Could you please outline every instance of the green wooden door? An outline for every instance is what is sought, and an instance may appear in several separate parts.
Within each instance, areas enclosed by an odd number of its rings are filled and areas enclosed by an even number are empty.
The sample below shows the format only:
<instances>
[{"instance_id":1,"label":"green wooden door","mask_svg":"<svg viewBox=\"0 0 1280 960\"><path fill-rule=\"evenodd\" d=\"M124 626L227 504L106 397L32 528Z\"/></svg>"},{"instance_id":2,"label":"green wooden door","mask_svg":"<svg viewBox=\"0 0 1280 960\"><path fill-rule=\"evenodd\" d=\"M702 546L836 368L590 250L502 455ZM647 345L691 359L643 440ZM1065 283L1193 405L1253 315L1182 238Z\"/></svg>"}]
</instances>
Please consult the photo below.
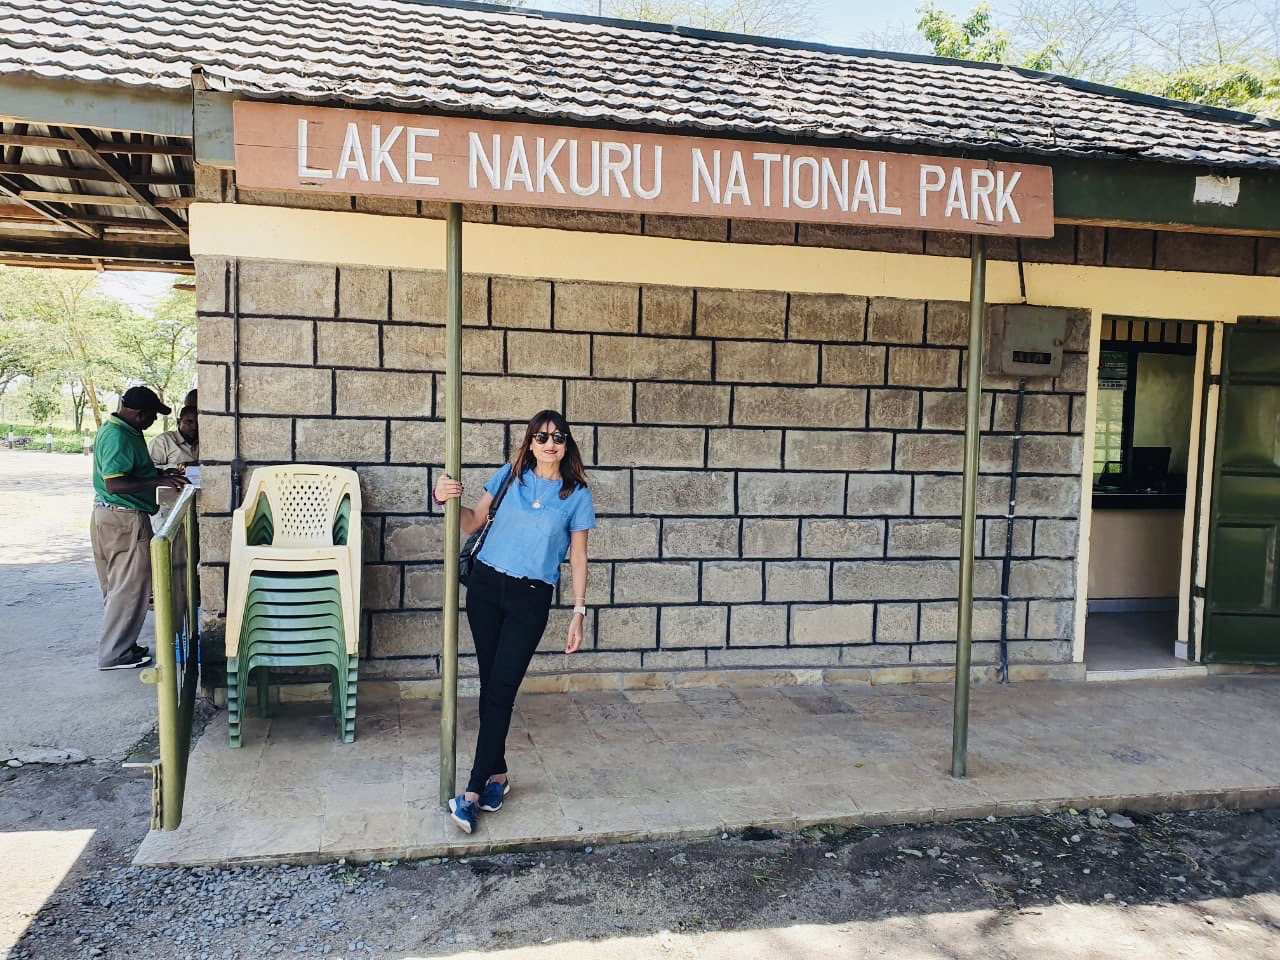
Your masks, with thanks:
<instances>
[{"instance_id":1,"label":"green wooden door","mask_svg":"<svg viewBox=\"0 0 1280 960\"><path fill-rule=\"evenodd\" d=\"M1204 660L1208 662L1280 664L1280 590L1277 583L1277 541L1280 536L1280 330L1237 328L1227 330L1215 457L1205 616Z\"/></svg>"}]
</instances>

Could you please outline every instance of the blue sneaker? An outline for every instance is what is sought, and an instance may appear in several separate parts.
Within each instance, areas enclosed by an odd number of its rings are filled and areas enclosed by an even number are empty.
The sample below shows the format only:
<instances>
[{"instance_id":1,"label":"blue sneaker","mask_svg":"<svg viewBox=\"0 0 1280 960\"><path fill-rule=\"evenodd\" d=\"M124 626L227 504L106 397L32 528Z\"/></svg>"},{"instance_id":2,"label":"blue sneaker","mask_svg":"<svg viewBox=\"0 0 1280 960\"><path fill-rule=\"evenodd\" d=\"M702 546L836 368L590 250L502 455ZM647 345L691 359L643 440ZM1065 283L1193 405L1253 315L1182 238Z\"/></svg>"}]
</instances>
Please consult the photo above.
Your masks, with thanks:
<instances>
[{"instance_id":1,"label":"blue sneaker","mask_svg":"<svg viewBox=\"0 0 1280 960\"><path fill-rule=\"evenodd\" d=\"M488 812L496 812L501 809L505 795L509 793L511 789L509 778L506 782L488 781L481 792L479 802L479 809Z\"/></svg>"},{"instance_id":2,"label":"blue sneaker","mask_svg":"<svg viewBox=\"0 0 1280 960\"><path fill-rule=\"evenodd\" d=\"M476 825L478 820L478 811L476 803L465 799L465 795L459 795L450 799L448 804L451 814L451 818L464 832L471 834Z\"/></svg>"}]
</instances>

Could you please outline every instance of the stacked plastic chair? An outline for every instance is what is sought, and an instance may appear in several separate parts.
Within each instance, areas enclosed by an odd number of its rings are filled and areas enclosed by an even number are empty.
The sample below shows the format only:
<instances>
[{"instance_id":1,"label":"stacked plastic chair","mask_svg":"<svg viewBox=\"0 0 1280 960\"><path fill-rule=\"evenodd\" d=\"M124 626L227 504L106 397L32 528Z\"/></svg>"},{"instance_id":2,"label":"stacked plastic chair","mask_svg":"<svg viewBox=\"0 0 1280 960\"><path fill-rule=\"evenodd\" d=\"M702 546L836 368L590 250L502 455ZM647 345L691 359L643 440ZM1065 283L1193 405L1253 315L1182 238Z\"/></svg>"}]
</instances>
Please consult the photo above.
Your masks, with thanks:
<instances>
[{"instance_id":1,"label":"stacked plastic chair","mask_svg":"<svg viewBox=\"0 0 1280 960\"><path fill-rule=\"evenodd\" d=\"M357 475L353 470L327 466L294 464L255 468L242 505L234 511L227 593L226 644L230 746L240 747L245 691L256 670L259 715L266 717L270 669L326 666L332 670L333 707L343 742L354 741L357 695L361 561L361 501Z\"/></svg>"}]
</instances>

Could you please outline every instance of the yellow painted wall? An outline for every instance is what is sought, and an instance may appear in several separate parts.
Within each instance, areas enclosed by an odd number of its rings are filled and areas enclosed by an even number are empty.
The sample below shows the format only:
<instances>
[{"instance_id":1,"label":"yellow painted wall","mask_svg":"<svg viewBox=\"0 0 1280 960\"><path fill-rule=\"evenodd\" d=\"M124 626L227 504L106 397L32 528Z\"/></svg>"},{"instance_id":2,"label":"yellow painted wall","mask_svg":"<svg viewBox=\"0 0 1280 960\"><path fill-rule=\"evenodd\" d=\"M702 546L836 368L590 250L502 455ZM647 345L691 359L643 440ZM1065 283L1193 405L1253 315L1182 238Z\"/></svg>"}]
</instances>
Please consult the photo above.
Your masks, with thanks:
<instances>
[{"instance_id":1,"label":"yellow painted wall","mask_svg":"<svg viewBox=\"0 0 1280 960\"><path fill-rule=\"evenodd\" d=\"M1169 510L1096 510L1092 515L1088 569L1088 599L1177 597L1179 593L1179 577L1182 555L1183 509Z\"/></svg>"},{"instance_id":2,"label":"yellow painted wall","mask_svg":"<svg viewBox=\"0 0 1280 960\"><path fill-rule=\"evenodd\" d=\"M464 223L463 261L466 272L509 276L810 293L839 293L913 299L968 300L970 279L969 259L809 247L751 245ZM444 269L444 225L442 221L347 212L204 203L191 206L191 250L194 255L424 269ZM1280 278L1030 263L1024 267L1028 303L1094 309L1111 315L1234 322L1239 316L1274 315L1280 302ZM995 260L988 265L987 301L1006 304L1021 301L1017 265Z\"/></svg>"}]
</instances>

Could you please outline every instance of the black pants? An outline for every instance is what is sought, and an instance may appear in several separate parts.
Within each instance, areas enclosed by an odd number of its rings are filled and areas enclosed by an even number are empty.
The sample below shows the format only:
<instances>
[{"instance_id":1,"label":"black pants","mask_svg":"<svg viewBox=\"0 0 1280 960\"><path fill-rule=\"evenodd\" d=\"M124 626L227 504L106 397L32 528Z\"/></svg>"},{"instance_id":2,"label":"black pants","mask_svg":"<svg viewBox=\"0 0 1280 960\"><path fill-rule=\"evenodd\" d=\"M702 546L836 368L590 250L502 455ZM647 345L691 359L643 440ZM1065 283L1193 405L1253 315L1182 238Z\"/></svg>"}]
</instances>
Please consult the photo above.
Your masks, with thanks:
<instances>
[{"instance_id":1,"label":"black pants","mask_svg":"<svg viewBox=\"0 0 1280 960\"><path fill-rule=\"evenodd\" d=\"M467 792L480 793L490 776L506 773L505 748L515 697L546 627L553 591L552 585L542 581L511 577L477 561L469 580L467 594L467 616L477 653L480 682L479 712L480 726Z\"/></svg>"}]
</instances>

